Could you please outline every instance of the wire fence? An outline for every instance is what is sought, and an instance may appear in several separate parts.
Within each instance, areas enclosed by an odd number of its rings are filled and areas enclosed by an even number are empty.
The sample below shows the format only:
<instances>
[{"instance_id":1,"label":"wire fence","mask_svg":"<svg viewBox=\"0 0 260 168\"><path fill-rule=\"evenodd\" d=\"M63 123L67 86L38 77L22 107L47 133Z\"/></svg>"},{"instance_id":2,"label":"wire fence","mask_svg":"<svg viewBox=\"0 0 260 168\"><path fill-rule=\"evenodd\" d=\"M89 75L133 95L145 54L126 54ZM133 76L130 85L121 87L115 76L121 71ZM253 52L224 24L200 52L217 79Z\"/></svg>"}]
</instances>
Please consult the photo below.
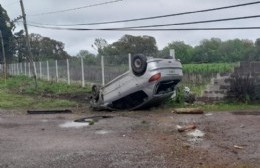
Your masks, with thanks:
<instances>
[{"instance_id":1,"label":"wire fence","mask_svg":"<svg viewBox=\"0 0 260 168\"><path fill-rule=\"evenodd\" d=\"M86 59L82 58L70 58L72 59L60 60L52 60L37 62L29 63L31 62L25 62L8 64L7 71L10 75L24 75L29 77L33 76L34 67L35 65L36 77L39 79L50 81L59 82L65 82L69 84L76 83L80 84L84 87L86 83L93 83L102 84L102 60L100 63L94 64L89 63ZM128 62L120 65L112 64L105 56L103 60L104 64L104 83L108 83L109 81L122 74L129 70ZM0 64L0 70L4 66Z\"/></svg>"}]
</instances>

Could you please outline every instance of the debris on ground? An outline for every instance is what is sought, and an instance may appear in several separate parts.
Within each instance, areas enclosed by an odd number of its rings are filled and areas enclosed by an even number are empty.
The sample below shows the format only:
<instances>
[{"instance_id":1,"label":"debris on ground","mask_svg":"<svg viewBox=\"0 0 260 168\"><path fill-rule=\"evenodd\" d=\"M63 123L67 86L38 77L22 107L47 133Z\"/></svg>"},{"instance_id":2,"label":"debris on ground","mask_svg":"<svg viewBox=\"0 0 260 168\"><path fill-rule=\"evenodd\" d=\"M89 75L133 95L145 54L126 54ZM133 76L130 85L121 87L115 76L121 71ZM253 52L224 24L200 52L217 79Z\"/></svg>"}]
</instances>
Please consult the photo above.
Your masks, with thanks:
<instances>
[{"instance_id":1,"label":"debris on ground","mask_svg":"<svg viewBox=\"0 0 260 168\"><path fill-rule=\"evenodd\" d=\"M195 102L196 98L194 97L196 97L194 93L192 93L189 87L184 87L184 100L186 103L193 104Z\"/></svg>"},{"instance_id":2,"label":"debris on ground","mask_svg":"<svg viewBox=\"0 0 260 168\"><path fill-rule=\"evenodd\" d=\"M239 149L243 149L244 147L236 145L234 145L234 148Z\"/></svg>"},{"instance_id":3,"label":"debris on ground","mask_svg":"<svg viewBox=\"0 0 260 168\"><path fill-rule=\"evenodd\" d=\"M68 121L64 123L59 125L61 128L80 128L85 127L91 125L88 123L81 123L72 121Z\"/></svg>"},{"instance_id":4,"label":"debris on ground","mask_svg":"<svg viewBox=\"0 0 260 168\"><path fill-rule=\"evenodd\" d=\"M202 114L205 112L203 110L196 108L177 108L173 109L172 113L181 114Z\"/></svg>"},{"instance_id":5,"label":"debris on ground","mask_svg":"<svg viewBox=\"0 0 260 168\"><path fill-rule=\"evenodd\" d=\"M192 124L191 125L183 126L184 127L177 125L177 129L179 132L190 131L188 130L196 129L196 125Z\"/></svg>"},{"instance_id":6,"label":"debris on ground","mask_svg":"<svg viewBox=\"0 0 260 168\"><path fill-rule=\"evenodd\" d=\"M188 141L191 142L196 143L204 139L201 139L204 137L205 133L203 131L196 129L193 131L191 131L187 132L187 135L191 137Z\"/></svg>"},{"instance_id":7,"label":"debris on ground","mask_svg":"<svg viewBox=\"0 0 260 168\"><path fill-rule=\"evenodd\" d=\"M212 113L206 113L205 116L212 116L214 114Z\"/></svg>"},{"instance_id":8,"label":"debris on ground","mask_svg":"<svg viewBox=\"0 0 260 168\"><path fill-rule=\"evenodd\" d=\"M61 114L68 113L72 113L72 111L67 109L63 110L28 110L27 113L30 114L60 114L63 113Z\"/></svg>"}]
</instances>

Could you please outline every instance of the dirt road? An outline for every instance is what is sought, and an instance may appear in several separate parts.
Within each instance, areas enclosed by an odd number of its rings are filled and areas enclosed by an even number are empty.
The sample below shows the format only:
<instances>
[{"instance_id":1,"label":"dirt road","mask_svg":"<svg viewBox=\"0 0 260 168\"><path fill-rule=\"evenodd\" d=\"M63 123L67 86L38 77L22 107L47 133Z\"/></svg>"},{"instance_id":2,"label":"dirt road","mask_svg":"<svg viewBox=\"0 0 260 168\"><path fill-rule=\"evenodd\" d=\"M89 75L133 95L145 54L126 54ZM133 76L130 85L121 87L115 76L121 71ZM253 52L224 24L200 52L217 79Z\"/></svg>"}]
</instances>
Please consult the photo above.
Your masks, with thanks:
<instances>
[{"instance_id":1,"label":"dirt road","mask_svg":"<svg viewBox=\"0 0 260 168\"><path fill-rule=\"evenodd\" d=\"M97 112L90 112L80 113L74 109L72 114L38 115L28 115L19 111L0 110L0 167L75 167L125 167L129 168L138 167L206 167L260 167L260 112L239 112L235 113L227 112L217 112L198 115L180 115L171 113L169 109L157 109L149 111L125 112L115 112L111 113ZM87 123L78 123L72 122L76 119L90 116L111 116L114 118L103 118L91 125ZM187 132L179 133L176 126L182 126L193 123L197 126L196 130Z\"/></svg>"}]
</instances>

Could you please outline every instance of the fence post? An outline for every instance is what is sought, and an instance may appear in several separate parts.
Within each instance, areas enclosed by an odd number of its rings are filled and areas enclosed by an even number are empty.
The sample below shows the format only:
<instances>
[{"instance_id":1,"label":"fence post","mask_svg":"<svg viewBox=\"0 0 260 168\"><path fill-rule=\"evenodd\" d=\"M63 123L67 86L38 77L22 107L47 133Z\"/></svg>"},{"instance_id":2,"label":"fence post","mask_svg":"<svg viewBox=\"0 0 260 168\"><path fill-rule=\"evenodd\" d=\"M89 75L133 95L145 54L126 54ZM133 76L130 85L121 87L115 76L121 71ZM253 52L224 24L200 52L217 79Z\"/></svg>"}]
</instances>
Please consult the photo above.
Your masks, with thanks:
<instances>
[{"instance_id":1,"label":"fence post","mask_svg":"<svg viewBox=\"0 0 260 168\"><path fill-rule=\"evenodd\" d=\"M55 64L56 74L56 82L58 82L58 64L57 60L55 60Z\"/></svg>"},{"instance_id":2,"label":"fence post","mask_svg":"<svg viewBox=\"0 0 260 168\"><path fill-rule=\"evenodd\" d=\"M14 75L15 77L16 75L16 68L15 63L13 63Z\"/></svg>"},{"instance_id":3,"label":"fence post","mask_svg":"<svg viewBox=\"0 0 260 168\"><path fill-rule=\"evenodd\" d=\"M42 79L42 64L43 63L39 62L39 69L40 73L39 71L40 75L39 73L39 78Z\"/></svg>"},{"instance_id":4,"label":"fence post","mask_svg":"<svg viewBox=\"0 0 260 168\"><path fill-rule=\"evenodd\" d=\"M67 75L68 85L70 85L70 72L69 61L70 60L66 59L67 63Z\"/></svg>"},{"instance_id":5,"label":"fence post","mask_svg":"<svg viewBox=\"0 0 260 168\"><path fill-rule=\"evenodd\" d=\"M85 83L84 74L84 66L83 57L81 57L81 63L82 77L82 87L85 87Z\"/></svg>"},{"instance_id":6,"label":"fence post","mask_svg":"<svg viewBox=\"0 0 260 168\"><path fill-rule=\"evenodd\" d=\"M23 63L21 62L20 61L19 66L21 74L22 76L23 72Z\"/></svg>"},{"instance_id":7,"label":"fence post","mask_svg":"<svg viewBox=\"0 0 260 168\"><path fill-rule=\"evenodd\" d=\"M25 61L24 65L25 69L24 68L25 75L26 77L27 73L27 63Z\"/></svg>"},{"instance_id":8,"label":"fence post","mask_svg":"<svg viewBox=\"0 0 260 168\"><path fill-rule=\"evenodd\" d=\"M101 56L101 62L102 76L102 84L104 87L105 83L105 79L104 68L104 56Z\"/></svg>"},{"instance_id":9,"label":"fence post","mask_svg":"<svg viewBox=\"0 0 260 168\"><path fill-rule=\"evenodd\" d=\"M36 68L36 64L37 63L33 62L34 72L36 79L38 75L37 74Z\"/></svg>"},{"instance_id":10,"label":"fence post","mask_svg":"<svg viewBox=\"0 0 260 168\"><path fill-rule=\"evenodd\" d=\"M12 72L11 72L13 76L14 74L14 67L12 63L11 66Z\"/></svg>"},{"instance_id":11,"label":"fence post","mask_svg":"<svg viewBox=\"0 0 260 168\"><path fill-rule=\"evenodd\" d=\"M15 63L16 73L17 77L19 74L18 65L19 64Z\"/></svg>"},{"instance_id":12,"label":"fence post","mask_svg":"<svg viewBox=\"0 0 260 168\"><path fill-rule=\"evenodd\" d=\"M49 66L49 62L47 61L46 60L47 70L47 81L50 81Z\"/></svg>"},{"instance_id":13,"label":"fence post","mask_svg":"<svg viewBox=\"0 0 260 168\"><path fill-rule=\"evenodd\" d=\"M28 74L30 78L31 76L31 66L29 61L28 63Z\"/></svg>"},{"instance_id":14,"label":"fence post","mask_svg":"<svg viewBox=\"0 0 260 168\"><path fill-rule=\"evenodd\" d=\"M132 69L131 64L131 53L129 53L128 56L128 61L129 59L128 65L129 63L129 71L133 70Z\"/></svg>"},{"instance_id":15,"label":"fence post","mask_svg":"<svg viewBox=\"0 0 260 168\"><path fill-rule=\"evenodd\" d=\"M170 49L170 56L174 57L172 58L175 59L175 50L174 49Z\"/></svg>"}]
</instances>

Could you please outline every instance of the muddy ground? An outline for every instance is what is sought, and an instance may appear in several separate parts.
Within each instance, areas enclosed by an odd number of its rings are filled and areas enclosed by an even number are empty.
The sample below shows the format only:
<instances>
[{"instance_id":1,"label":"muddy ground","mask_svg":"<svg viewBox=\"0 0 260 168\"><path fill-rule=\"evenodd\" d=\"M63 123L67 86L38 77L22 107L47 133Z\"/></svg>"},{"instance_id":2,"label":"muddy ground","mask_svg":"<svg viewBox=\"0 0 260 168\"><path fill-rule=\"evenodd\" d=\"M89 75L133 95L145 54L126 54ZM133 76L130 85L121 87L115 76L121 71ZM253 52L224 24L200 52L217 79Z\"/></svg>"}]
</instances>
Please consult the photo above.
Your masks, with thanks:
<instances>
[{"instance_id":1,"label":"muddy ground","mask_svg":"<svg viewBox=\"0 0 260 168\"><path fill-rule=\"evenodd\" d=\"M84 109L72 109L74 113L70 114L29 115L24 111L0 110L0 167L24 167L28 168L33 167L85 167L95 168L102 167L125 167L129 168L138 167L168 167L166 168L178 167L182 168L189 167L214 167L218 168L225 167L260 167L260 111L228 112L218 112L195 115L181 115L171 113L171 109L155 109L146 111L126 112L94 112ZM113 118L99 118L89 126L88 123L74 123L73 120L90 116L110 116ZM177 125L182 126L194 123L198 130L180 133L177 130Z\"/></svg>"}]
</instances>

